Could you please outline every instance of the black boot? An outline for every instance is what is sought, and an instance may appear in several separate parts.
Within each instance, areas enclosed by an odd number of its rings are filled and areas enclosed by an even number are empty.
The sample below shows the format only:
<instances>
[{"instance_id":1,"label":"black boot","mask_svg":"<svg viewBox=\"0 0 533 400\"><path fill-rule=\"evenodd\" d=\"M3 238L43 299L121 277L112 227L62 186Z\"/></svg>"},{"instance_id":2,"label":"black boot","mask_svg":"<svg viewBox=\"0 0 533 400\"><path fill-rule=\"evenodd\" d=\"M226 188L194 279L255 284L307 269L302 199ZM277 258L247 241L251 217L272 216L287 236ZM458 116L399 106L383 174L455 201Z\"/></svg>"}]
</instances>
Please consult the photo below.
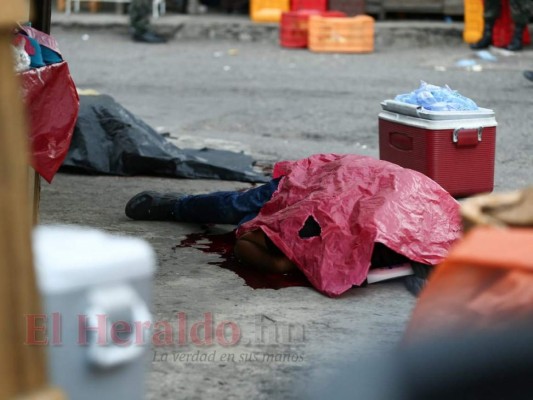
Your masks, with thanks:
<instances>
[{"instance_id":1,"label":"black boot","mask_svg":"<svg viewBox=\"0 0 533 400\"><path fill-rule=\"evenodd\" d=\"M532 81L533 81L533 70L527 70L523 72L524 77L529 80Z\"/></svg>"},{"instance_id":2,"label":"black boot","mask_svg":"<svg viewBox=\"0 0 533 400\"><path fill-rule=\"evenodd\" d=\"M136 31L133 35L133 40L137 42L141 42L153 44L166 43L166 39L163 37L151 31L146 31L142 33Z\"/></svg>"},{"instance_id":3,"label":"black boot","mask_svg":"<svg viewBox=\"0 0 533 400\"><path fill-rule=\"evenodd\" d=\"M145 191L136 195L128 201L125 210L126 215L130 218L136 220L176 221L175 208L176 202L186 195L179 193L171 193L163 194L151 191Z\"/></svg>"},{"instance_id":4,"label":"black boot","mask_svg":"<svg viewBox=\"0 0 533 400\"><path fill-rule=\"evenodd\" d=\"M518 25L518 23L515 27L514 33L510 43L506 48L511 51L517 51L522 50L523 46L522 40L523 34L525 27L524 25Z\"/></svg>"},{"instance_id":5,"label":"black boot","mask_svg":"<svg viewBox=\"0 0 533 400\"><path fill-rule=\"evenodd\" d=\"M488 48L492 43L492 34L494 23L493 21L485 21L485 24L482 38L477 42L473 44L470 45L470 48L474 50L478 50Z\"/></svg>"}]
</instances>

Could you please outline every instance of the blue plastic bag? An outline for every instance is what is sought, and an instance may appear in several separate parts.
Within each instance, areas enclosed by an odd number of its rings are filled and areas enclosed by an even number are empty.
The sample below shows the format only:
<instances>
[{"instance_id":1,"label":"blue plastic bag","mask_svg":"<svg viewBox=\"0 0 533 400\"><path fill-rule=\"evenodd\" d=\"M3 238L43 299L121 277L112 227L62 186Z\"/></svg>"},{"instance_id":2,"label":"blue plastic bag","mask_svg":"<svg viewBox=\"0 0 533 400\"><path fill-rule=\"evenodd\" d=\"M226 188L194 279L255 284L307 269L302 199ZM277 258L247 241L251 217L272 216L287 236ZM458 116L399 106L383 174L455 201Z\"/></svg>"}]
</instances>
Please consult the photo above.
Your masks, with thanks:
<instances>
[{"instance_id":1,"label":"blue plastic bag","mask_svg":"<svg viewBox=\"0 0 533 400\"><path fill-rule=\"evenodd\" d=\"M460 94L456 90L452 90L448 85L442 87L434 85L421 81L420 87L412 92L404 94L400 94L395 97L395 100L406 103L418 105L428 110L435 111L465 111L478 110L478 107L474 101Z\"/></svg>"}]
</instances>

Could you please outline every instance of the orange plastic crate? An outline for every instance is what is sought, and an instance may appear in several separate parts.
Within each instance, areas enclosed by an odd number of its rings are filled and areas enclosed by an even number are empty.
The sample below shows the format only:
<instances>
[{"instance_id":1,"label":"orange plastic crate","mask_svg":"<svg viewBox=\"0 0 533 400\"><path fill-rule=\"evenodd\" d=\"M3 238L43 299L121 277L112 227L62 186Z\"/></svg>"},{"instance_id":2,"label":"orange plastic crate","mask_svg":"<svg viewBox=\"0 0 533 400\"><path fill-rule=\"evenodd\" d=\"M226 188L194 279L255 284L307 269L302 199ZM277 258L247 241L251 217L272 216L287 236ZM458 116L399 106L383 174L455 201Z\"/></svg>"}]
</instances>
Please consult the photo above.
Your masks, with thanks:
<instances>
[{"instance_id":1,"label":"orange plastic crate","mask_svg":"<svg viewBox=\"0 0 533 400\"><path fill-rule=\"evenodd\" d=\"M336 18L315 16L311 16L309 20L309 27L308 46L311 51L320 52L337 52L360 53L368 53L374 51L374 19L367 15L360 15L352 18Z\"/></svg>"},{"instance_id":2,"label":"orange plastic crate","mask_svg":"<svg viewBox=\"0 0 533 400\"><path fill-rule=\"evenodd\" d=\"M250 16L252 21L262 23L280 23L282 13L289 11L290 7L290 0L250 0Z\"/></svg>"},{"instance_id":3,"label":"orange plastic crate","mask_svg":"<svg viewBox=\"0 0 533 400\"><path fill-rule=\"evenodd\" d=\"M474 43L478 42L481 38L483 33L484 26L484 22L483 15L484 9L483 0L464 0L464 23L463 40L467 43Z\"/></svg>"},{"instance_id":4,"label":"orange plastic crate","mask_svg":"<svg viewBox=\"0 0 533 400\"><path fill-rule=\"evenodd\" d=\"M299 11L284 12L282 15L279 32L280 46L288 48L306 48L308 43L308 20L311 15L315 15L331 17L347 17L344 13L336 11L328 11L322 12L315 10L304 9Z\"/></svg>"}]
</instances>

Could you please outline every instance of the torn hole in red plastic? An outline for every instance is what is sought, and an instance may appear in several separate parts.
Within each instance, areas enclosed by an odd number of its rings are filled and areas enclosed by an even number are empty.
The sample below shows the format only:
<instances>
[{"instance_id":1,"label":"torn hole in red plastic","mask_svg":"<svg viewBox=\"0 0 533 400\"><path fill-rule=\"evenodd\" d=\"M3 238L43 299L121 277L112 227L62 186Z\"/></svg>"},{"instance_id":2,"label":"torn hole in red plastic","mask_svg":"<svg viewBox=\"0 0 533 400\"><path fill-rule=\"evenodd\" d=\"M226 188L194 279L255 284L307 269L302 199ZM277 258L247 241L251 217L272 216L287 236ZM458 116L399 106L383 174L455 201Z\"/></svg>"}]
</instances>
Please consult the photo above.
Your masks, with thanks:
<instances>
[{"instance_id":1,"label":"torn hole in red plastic","mask_svg":"<svg viewBox=\"0 0 533 400\"><path fill-rule=\"evenodd\" d=\"M320 236L321 232L321 228L319 224L316 220L311 214L310 216L308 216L303 226L298 233L300 238L304 239L313 237Z\"/></svg>"}]
</instances>

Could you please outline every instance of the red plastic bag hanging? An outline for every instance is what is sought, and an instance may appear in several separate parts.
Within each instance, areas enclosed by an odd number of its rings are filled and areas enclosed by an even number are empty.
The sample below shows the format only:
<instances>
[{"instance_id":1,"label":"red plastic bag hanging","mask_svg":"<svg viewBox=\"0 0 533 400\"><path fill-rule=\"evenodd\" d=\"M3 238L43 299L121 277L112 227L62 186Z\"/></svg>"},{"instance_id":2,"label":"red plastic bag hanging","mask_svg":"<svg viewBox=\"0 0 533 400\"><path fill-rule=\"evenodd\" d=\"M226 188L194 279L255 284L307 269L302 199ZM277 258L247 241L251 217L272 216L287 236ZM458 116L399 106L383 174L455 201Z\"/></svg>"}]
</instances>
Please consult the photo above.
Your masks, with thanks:
<instances>
[{"instance_id":1,"label":"red plastic bag hanging","mask_svg":"<svg viewBox=\"0 0 533 400\"><path fill-rule=\"evenodd\" d=\"M32 161L32 166L44 179L50 183L66 156L69 148L79 109L79 100L75 85L72 79L66 62L62 62L26 71L20 74L24 101L26 105L30 124L30 137Z\"/></svg>"}]
</instances>

